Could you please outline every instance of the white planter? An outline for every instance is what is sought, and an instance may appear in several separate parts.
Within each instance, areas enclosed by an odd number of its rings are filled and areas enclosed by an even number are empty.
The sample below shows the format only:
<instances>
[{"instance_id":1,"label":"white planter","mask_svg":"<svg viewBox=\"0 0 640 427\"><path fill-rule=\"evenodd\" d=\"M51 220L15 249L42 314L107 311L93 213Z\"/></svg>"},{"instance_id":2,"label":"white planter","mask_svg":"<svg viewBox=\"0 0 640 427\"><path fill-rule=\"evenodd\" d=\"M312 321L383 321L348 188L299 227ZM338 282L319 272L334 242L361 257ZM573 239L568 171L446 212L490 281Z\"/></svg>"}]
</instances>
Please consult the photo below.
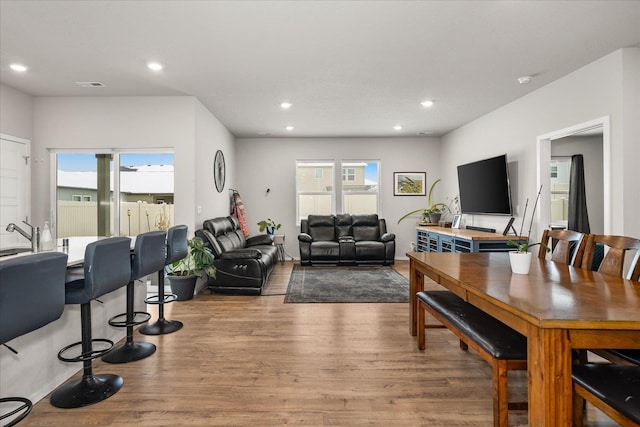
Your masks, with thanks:
<instances>
[{"instance_id":1,"label":"white planter","mask_svg":"<svg viewBox=\"0 0 640 427\"><path fill-rule=\"evenodd\" d=\"M526 252L522 253L518 252L509 252L509 256L512 272L516 274L528 274L530 269L532 254L531 252Z\"/></svg>"}]
</instances>

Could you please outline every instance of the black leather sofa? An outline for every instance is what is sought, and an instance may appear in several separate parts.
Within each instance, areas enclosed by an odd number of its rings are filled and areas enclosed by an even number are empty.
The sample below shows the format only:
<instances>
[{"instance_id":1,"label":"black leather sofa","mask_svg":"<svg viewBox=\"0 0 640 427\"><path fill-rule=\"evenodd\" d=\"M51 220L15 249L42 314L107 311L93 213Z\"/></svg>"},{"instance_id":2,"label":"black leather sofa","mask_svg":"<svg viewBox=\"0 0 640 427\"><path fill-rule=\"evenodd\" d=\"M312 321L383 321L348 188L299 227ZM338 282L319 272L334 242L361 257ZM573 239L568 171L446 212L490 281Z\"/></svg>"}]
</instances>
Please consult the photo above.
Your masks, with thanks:
<instances>
[{"instance_id":1,"label":"black leather sofa","mask_svg":"<svg viewBox=\"0 0 640 427\"><path fill-rule=\"evenodd\" d=\"M393 265L395 254L395 235L387 232L385 219L381 219L375 214L358 215L340 214L336 215L311 215L301 221L301 233L298 235L301 265L326 264L351 265L373 264Z\"/></svg>"},{"instance_id":2,"label":"black leather sofa","mask_svg":"<svg viewBox=\"0 0 640 427\"><path fill-rule=\"evenodd\" d=\"M214 292L230 294L259 295L266 286L271 273L278 259L277 250L267 234L245 237L235 216L213 218L203 222L203 227L195 232L213 252L215 258L213 264L217 271L215 277L209 277L207 285Z\"/></svg>"}]
</instances>

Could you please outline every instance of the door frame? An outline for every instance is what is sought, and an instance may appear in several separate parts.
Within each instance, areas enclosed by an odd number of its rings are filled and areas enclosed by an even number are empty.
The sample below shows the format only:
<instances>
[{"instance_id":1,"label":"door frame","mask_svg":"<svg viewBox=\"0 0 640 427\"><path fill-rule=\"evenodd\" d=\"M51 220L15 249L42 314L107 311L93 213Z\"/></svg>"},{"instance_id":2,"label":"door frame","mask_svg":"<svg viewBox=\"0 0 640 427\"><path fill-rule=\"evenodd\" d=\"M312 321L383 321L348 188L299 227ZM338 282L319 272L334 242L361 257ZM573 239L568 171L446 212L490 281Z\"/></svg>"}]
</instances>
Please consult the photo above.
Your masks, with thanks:
<instances>
[{"instance_id":1,"label":"door frame","mask_svg":"<svg viewBox=\"0 0 640 427\"><path fill-rule=\"evenodd\" d=\"M32 223L31 210L31 165L32 161L31 154L31 141L27 139L22 138L6 134L0 133L0 139L2 139L21 144L25 144L26 148L26 154L27 162L26 166L25 187L26 194L25 197L25 214L28 222Z\"/></svg>"},{"instance_id":2,"label":"door frame","mask_svg":"<svg viewBox=\"0 0 640 427\"><path fill-rule=\"evenodd\" d=\"M611 210L612 202L611 175L612 171L611 162L610 116L605 116L596 119L538 136L537 141L537 187L543 186L540 198L540 208L537 213L537 221L540 229L548 228L551 222L550 188L551 180L550 175L551 141L602 127L603 147L603 170L604 234L611 234L612 226L612 214Z\"/></svg>"}]
</instances>

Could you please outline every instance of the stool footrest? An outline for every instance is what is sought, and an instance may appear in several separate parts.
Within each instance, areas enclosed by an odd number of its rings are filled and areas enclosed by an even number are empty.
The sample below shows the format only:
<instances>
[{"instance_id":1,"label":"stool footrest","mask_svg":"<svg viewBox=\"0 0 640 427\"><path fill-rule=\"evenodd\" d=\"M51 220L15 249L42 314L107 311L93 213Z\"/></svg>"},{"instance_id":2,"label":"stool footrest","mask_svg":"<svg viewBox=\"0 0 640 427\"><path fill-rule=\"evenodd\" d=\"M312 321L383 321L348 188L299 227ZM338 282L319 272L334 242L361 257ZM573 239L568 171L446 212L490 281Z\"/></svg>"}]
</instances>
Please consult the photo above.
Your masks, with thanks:
<instances>
[{"instance_id":1,"label":"stool footrest","mask_svg":"<svg viewBox=\"0 0 640 427\"><path fill-rule=\"evenodd\" d=\"M147 312L137 311L133 311L133 319L131 322L127 322L126 317L128 313L117 314L119 315L114 316L108 320L108 324L115 327L131 327L139 325L147 322L151 319L151 314ZM135 320L137 316L141 316L141 320ZM123 317L126 319L124 320L116 320Z\"/></svg>"},{"instance_id":2,"label":"stool footrest","mask_svg":"<svg viewBox=\"0 0 640 427\"><path fill-rule=\"evenodd\" d=\"M20 414L9 422L6 426L10 427L15 425L25 418L32 410L33 404L29 399L21 397L8 397L4 398L0 398L0 403L22 403L16 408L1 415L0 416L0 420L4 420L17 414Z\"/></svg>"},{"instance_id":3,"label":"stool footrest","mask_svg":"<svg viewBox=\"0 0 640 427\"><path fill-rule=\"evenodd\" d=\"M159 295L156 295L150 296L145 299L145 303L155 305L167 304L173 302L177 300L177 295L175 294L164 294L164 299L160 299Z\"/></svg>"},{"instance_id":4,"label":"stool footrest","mask_svg":"<svg viewBox=\"0 0 640 427\"><path fill-rule=\"evenodd\" d=\"M107 348L99 350L93 350L88 353L82 353L76 357L70 358L64 357L63 354L74 347L82 345L82 342L77 342L67 346L61 349L58 354L58 359L65 362L82 362L92 360L100 357L112 350L114 346L113 341L106 339L99 339L91 339L92 343L99 342L108 344Z\"/></svg>"}]
</instances>

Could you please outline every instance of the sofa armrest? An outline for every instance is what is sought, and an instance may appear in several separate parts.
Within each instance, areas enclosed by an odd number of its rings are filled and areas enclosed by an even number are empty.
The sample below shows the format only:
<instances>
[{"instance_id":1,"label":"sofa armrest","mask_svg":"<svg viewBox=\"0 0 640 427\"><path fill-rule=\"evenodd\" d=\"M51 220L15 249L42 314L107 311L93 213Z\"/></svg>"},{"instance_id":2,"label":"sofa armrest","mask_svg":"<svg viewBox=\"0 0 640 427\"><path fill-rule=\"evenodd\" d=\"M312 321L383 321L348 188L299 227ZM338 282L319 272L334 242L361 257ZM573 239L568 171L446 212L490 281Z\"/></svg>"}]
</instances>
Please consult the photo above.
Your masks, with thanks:
<instances>
[{"instance_id":1,"label":"sofa armrest","mask_svg":"<svg viewBox=\"0 0 640 427\"><path fill-rule=\"evenodd\" d=\"M309 234L305 233L301 233L298 235L298 239L300 242L304 242L309 243L313 242L313 239Z\"/></svg>"},{"instance_id":2,"label":"sofa armrest","mask_svg":"<svg viewBox=\"0 0 640 427\"><path fill-rule=\"evenodd\" d=\"M394 241L395 239L395 234L393 233L386 233L381 236L381 241L384 242Z\"/></svg>"},{"instance_id":3,"label":"sofa armrest","mask_svg":"<svg viewBox=\"0 0 640 427\"><path fill-rule=\"evenodd\" d=\"M241 249L225 252L221 254L220 259L259 259L262 255L260 251L255 249L244 248L246 249Z\"/></svg>"},{"instance_id":4,"label":"sofa armrest","mask_svg":"<svg viewBox=\"0 0 640 427\"><path fill-rule=\"evenodd\" d=\"M246 239L246 246L248 247L260 245L271 245L272 241L268 234L261 234L259 235L253 236Z\"/></svg>"}]
</instances>

